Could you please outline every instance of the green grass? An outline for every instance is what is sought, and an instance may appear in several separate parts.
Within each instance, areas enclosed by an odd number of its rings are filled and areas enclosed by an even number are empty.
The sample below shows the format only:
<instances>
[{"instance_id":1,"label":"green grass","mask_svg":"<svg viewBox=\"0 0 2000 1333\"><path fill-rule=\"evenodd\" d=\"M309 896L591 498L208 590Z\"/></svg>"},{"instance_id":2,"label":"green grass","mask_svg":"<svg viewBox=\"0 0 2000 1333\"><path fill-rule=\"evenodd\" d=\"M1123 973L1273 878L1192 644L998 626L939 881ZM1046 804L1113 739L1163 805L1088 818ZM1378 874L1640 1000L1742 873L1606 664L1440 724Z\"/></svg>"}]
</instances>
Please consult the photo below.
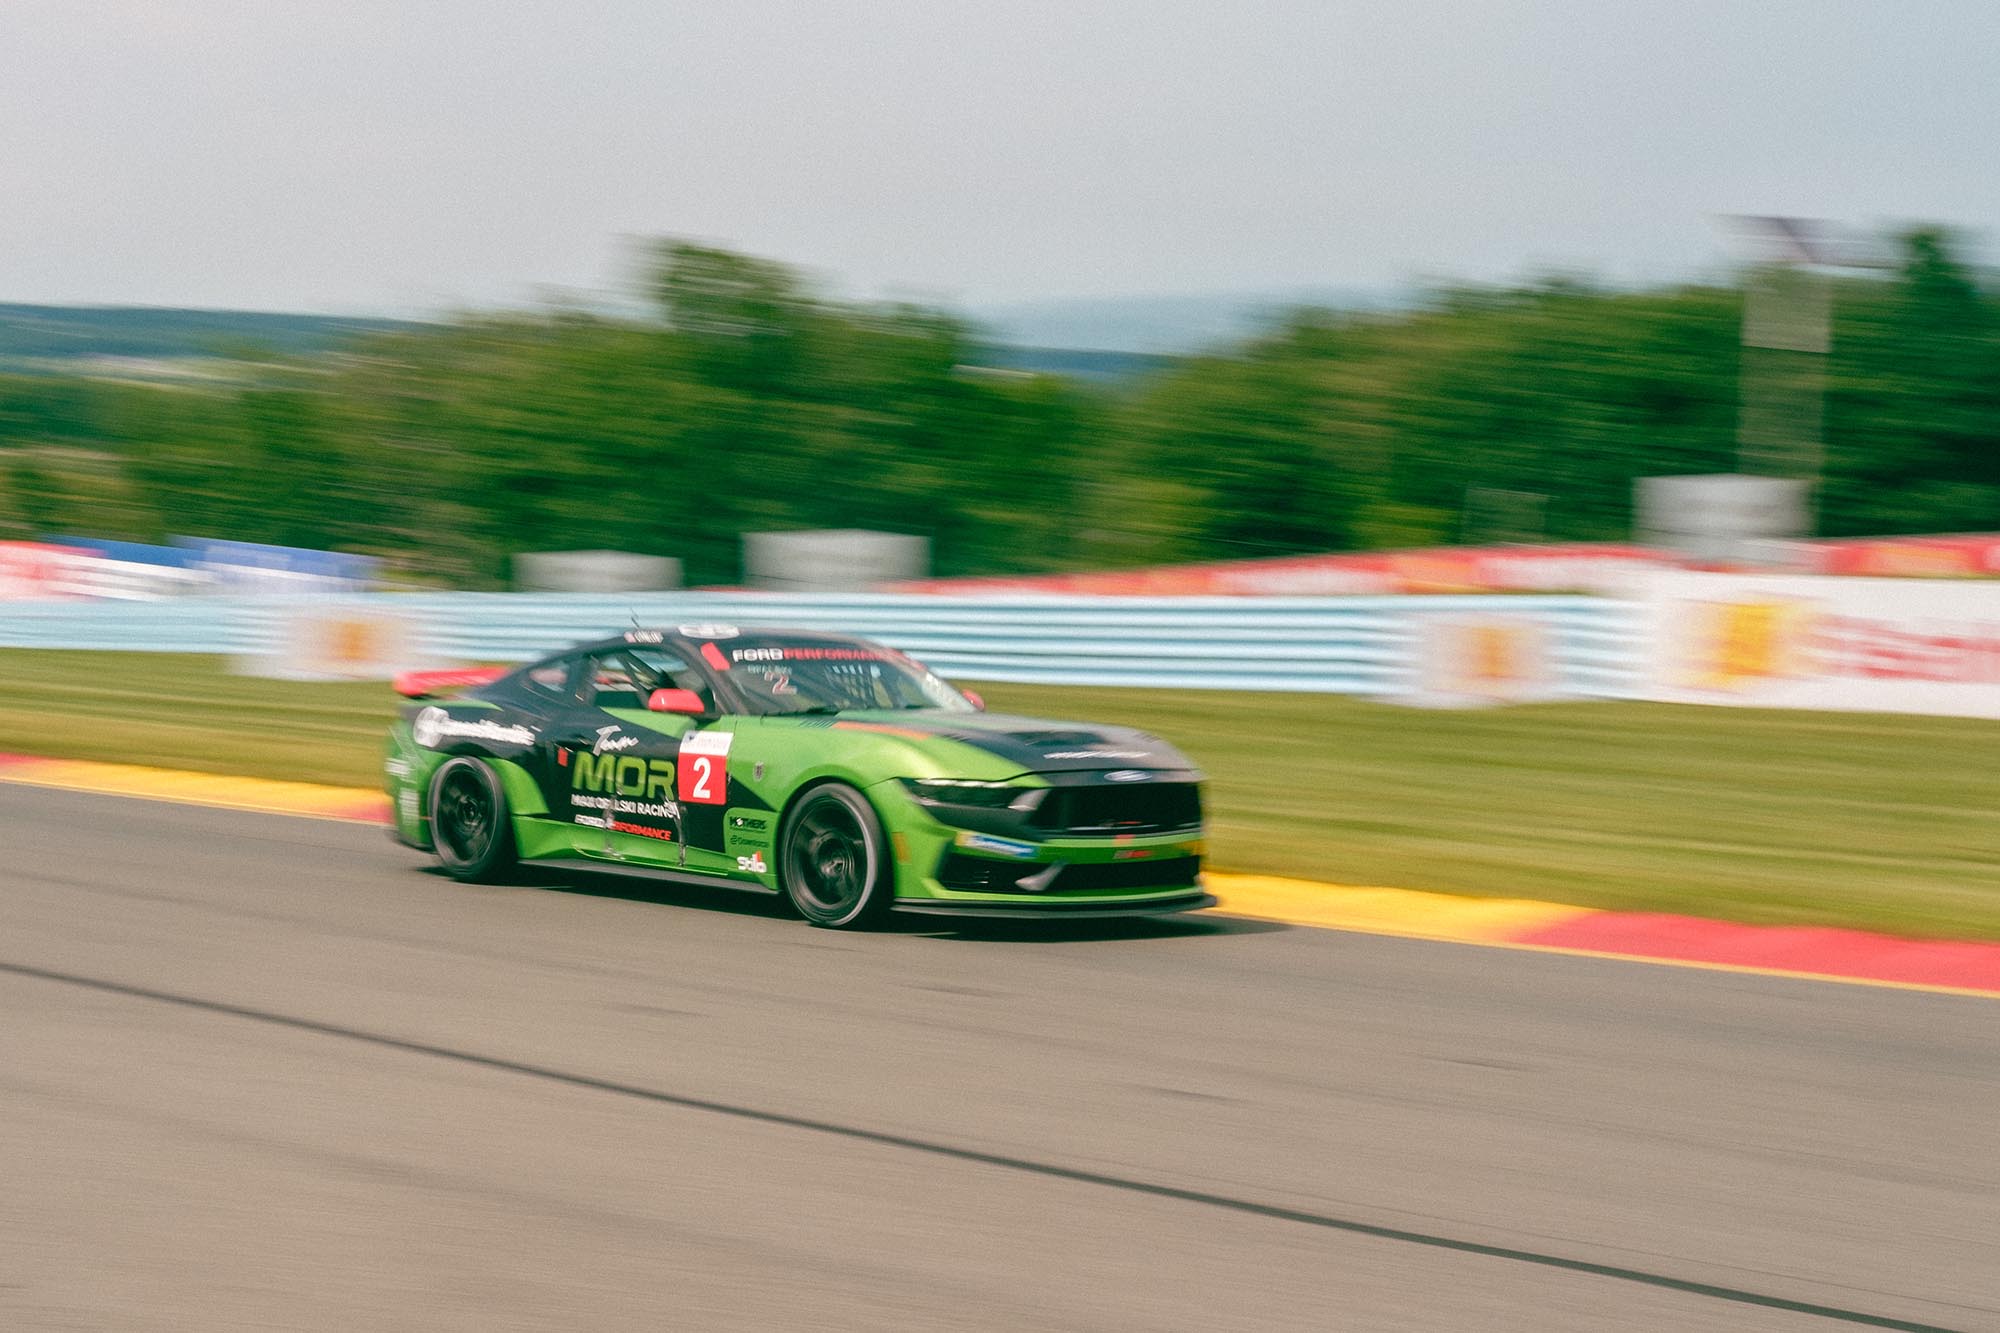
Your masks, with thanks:
<instances>
[{"instance_id":1,"label":"green grass","mask_svg":"<svg viewBox=\"0 0 2000 1333\"><path fill-rule=\"evenodd\" d=\"M0 649L0 751L119 762L250 776L380 787L382 735L399 699L383 684L306 684L230 675L224 658L174 654L39 651Z\"/></svg>"},{"instance_id":2,"label":"green grass","mask_svg":"<svg viewBox=\"0 0 2000 1333\"><path fill-rule=\"evenodd\" d=\"M1753 921L1850 925L1912 934L2000 938L2000 722L1626 704L1562 704L1461 712L1399 709L1335 697L982 686L994 710L1134 723L1181 743L1211 774L1212 858L1218 868L1485 895L1522 895L1604 907L1676 911ZM396 702L385 686L311 685L230 677L216 659L163 655L0 651L0 750L369 786L377 784L381 729Z\"/></svg>"}]
</instances>

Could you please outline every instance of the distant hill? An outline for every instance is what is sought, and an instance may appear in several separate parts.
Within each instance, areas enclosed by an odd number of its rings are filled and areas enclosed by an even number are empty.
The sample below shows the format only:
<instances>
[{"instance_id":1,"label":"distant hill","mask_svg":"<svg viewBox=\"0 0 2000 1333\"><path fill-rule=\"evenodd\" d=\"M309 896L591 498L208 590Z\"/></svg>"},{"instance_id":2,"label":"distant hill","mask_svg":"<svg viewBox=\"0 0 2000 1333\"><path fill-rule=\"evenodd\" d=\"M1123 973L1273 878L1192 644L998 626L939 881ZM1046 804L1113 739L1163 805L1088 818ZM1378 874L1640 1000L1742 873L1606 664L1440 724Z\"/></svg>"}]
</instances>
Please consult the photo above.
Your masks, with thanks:
<instances>
[{"instance_id":1,"label":"distant hill","mask_svg":"<svg viewBox=\"0 0 2000 1333\"><path fill-rule=\"evenodd\" d=\"M989 369L1056 375L1104 383L1117 383L1175 365L1178 358L1163 355L1084 349L988 344L975 347L969 358L972 364Z\"/></svg>"},{"instance_id":2,"label":"distant hill","mask_svg":"<svg viewBox=\"0 0 2000 1333\"><path fill-rule=\"evenodd\" d=\"M1345 310L1389 310L1409 306L1412 294L1392 289L1309 287L1265 292L1205 295L1063 299L974 308L970 317L994 343L1030 347L1046 347L1155 356L1180 356L1217 349L1258 335L1290 310L1309 305Z\"/></svg>"},{"instance_id":3,"label":"distant hill","mask_svg":"<svg viewBox=\"0 0 2000 1333\"><path fill-rule=\"evenodd\" d=\"M1018 369L1106 381L1123 379L1158 368L1169 359L1221 348L1257 335L1290 310L1304 305L1356 311L1406 308L1414 299L1408 290L1307 287L1263 292L1185 296L1082 298L993 305L967 311L981 338L980 363L998 369ZM310 314L131 306L56 306L0 303L0 365L17 366L81 359L176 361L225 356L247 345L288 355L312 355L364 334L422 327L410 321Z\"/></svg>"},{"instance_id":4,"label":"distant hill","mask_svg":"<svg viewBox=\"0 0 2000 1333\"><path fill-rule=\"evenodd\" d=\"M157 307L73 307L0 303L0 369L57 370L83 363L145 363L162 368L235 355L248 348L288 355L309 356L329 351L360 335L425 327L410 321L302 314ZM977 346L971 358L974 365L995 370L1053 374L1106 383L1123 381L1172 364L1172 357L1125 351L991 344Z\"/></svg>"},{"instance_id":5,"label":"distant hill","mask_svg":"<svg viewBox=\"0 0 2000 1333\"><path fill-rule=\"evenodd\" d=\"M51 306L0 303L0 365L105 358L167 361L220 356L247 345L283 354L308 355L327 350L363 334L419 327L407 321L301 314L147 307Z\"/></svg>"}]
</instances>

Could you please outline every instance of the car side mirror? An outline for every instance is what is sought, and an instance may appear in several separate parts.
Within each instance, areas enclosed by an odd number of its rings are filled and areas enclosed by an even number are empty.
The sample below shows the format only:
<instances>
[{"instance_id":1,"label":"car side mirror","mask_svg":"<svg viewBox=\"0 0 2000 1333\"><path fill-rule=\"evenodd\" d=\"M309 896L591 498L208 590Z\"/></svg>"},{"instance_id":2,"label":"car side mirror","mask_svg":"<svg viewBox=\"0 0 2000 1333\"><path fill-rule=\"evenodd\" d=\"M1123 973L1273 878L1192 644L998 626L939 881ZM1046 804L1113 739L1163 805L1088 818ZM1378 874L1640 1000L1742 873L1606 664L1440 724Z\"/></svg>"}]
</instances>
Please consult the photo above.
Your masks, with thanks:
<instances>
[{"instance_id":1,"label":"car side mirror","mask_svg":"<svg viewBox=\"0 0 2000 1333\"><path fill-rule=\"evenodd\" d=\"M966 700L971 703L975 710L984 712L986 708L986 703L982 696L975 691L961 688L959 691Z\"/></svg>"},{"instance_id":2,"label":"car side mirror","mask_svg":"<svg viewBox=\"0 0 2000 1333\"><path fill-rule=\"evenodd\" d=\"M676 688L655 689L646 699L647 711L676 714L699 716L709 711L700 696L692 690Z\"/></svg>"}]
</instances>

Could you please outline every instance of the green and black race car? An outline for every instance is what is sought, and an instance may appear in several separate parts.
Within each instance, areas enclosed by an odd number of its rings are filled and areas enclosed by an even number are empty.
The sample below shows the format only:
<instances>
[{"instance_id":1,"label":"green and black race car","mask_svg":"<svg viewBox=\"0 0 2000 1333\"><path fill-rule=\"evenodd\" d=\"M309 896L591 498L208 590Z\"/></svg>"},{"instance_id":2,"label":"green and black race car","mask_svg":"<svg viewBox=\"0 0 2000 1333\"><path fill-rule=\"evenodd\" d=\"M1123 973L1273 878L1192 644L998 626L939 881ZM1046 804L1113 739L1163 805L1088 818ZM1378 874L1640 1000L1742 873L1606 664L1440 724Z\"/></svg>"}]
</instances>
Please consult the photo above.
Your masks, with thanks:
<instances>
[{"instance_id":1,"label":"green and black race car","mask_svg":"<svg viewBox=\"0 0 2000 1333\"><path fill-rule=\"evenodd\" d=\"M997 716L902 653L861 639L819 632L685 625L672 629L638 629L509 670L414 673L397 684L413 701L391 727L384 773L399 836L464 880L498 880L519 863L632 873L785 894L807 920L826 927L867 926L890 910L1005 916L1082 916L1180 912L1213 904L1199 878L1204 850L1199 771L1173 747L1135 730Z\"/></svg>"}]
</instances>

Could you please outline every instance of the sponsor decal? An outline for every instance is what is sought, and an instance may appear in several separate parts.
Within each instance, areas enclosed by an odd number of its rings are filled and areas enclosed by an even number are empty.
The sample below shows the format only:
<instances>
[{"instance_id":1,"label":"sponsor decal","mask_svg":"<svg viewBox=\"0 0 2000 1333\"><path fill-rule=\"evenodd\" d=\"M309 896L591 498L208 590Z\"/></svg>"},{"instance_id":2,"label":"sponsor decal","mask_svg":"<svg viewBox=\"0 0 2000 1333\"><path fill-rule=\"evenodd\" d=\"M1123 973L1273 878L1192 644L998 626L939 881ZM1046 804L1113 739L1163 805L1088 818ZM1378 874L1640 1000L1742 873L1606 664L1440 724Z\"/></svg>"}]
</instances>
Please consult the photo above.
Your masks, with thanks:
<instances>
[{"instance_id":1,"label":"sponsor decal","mask_svg":"<svg viewBox=\"0 0 2000 1333\"><path fill-rule=\"evenodd\" d=\"M1773 599L1730 602L1693 603L1689 650L1678 683L1694 689L1741 690L1767 680L1791 677L1802 673L1802 643L1810 627L1811 611L1804 603Z\"/></svg>"},{"instance_id":2,"label":"sponsor decal","mask_svg":"<svg viewBox=\"0 0 2000 1333\"><path fill-rule=\"evenodd\" d=\"M749 855L736 857L736 865L738 870L763 874L767 872L768 866L760 852L753 852Z\"/></svg>"},{"instance_id":3,"label":"sponsor decal","mask_svg":"<svg viewBox=\"0 0 2000 1333\"><path fill-rule=\"evenodd\" d=\"M398 757L391 757L386 760L384 766L385 773L389 778L400 781L408 779L410 772L410 766L407 760Z\"/></svg>"},{"instance_id":4,"label":"sponsor decal","mask_svg":"<svg viewBox=\"0 0 2000 1333\"><path fill-rule=\"evenodd\" d=\"M678 756L675 793L682 802L692 804L727 805L727 757L733 738L733 733L721 731L694 731L683 736Z\"/></svg>"},{"instance_id":5,"label":"sponsor decal","mask_svg":"<svg viewBox=\"0 0 2000 1333\"><path fill-rule=\"evenodd\" d=\"M607 811L614 815L633 815L655 819L678 820L680 811L676 802L636 800L607 795L572 793L572 806L588 810ZM579 817L577 821L601 825L601 820Z\"/></svg>"},{"instance_id":6,"label":"sponsor decal","mask_svg":"<svg viewBox=\"0 0 2000 1333\"><path fill-rule=\"evenodd\" d=\"M598 755L577 751L571 769L573 792L658 801L671 810L675 767L671 760L624 755ZM578 804L590 804L574 794L572 800Z\"/></svg>"},{"instance_id":7,"label":"sponsor decal","mask_svg":"<svg viewBox=\"0 0 2000 1333\"><path fill-rule=\"evenodd\" d=\"M1114 782L1132 782L1149 780L1151 775L1147 772L1140 770L1125 769L1108 772L1104 775L1107 781Z\"/></svg>"},{"instance_id":8,"label":"sponsor decal","mask_svg":"<svg viewBox=\"0 0 2000 1333\"><path fill-rule=\"evenodd\" d=\"M608 827L610 831L635 835L672 843L674 836L672 829L635 823L617 818L615 813L608 815L576 814L573 820L580 825L600 829ZM618 802L618 809L622 811L633 804L628 802ZM638 807L641 811L646 807Z\"/></svg>"},{"instance_id":9,"label":"sponsor decal","mask_svg":"<svg viewBox=\"0 0 2000 1333\"><path fill-rule=\"evenodd\" d=\"M1470 680L1482 684L1507 684L1528 678L1531 674L1529 640L1535 626L1528 624L1509 625L1494 623L1467 626L1465 673Z\"/></svg>"},{"instance_id":10,"label":"sponsor decal","mask_svg":"<svg viewBox=\"0 0 2000 1333\"><path fill-rule=\"evenodd\" d=\"M412 825L418 821L419 814L417 793L414 787L406 787L399 793L397 804L399 824Z\"/></svg>"},{"instance_id":11,"label":"sponsor decal","mask_svg":"<svg viewBox=\"0 0 2000 1333\"><path fill-rule=\"evenodd\" d=\"M426 707L417 714L412 723L412 735L417 744L425 748L433 748L443 736L442 726L449 717L441 708Z\"/></svg>"},{"instance_id":12,"label":"sponsor decal","mask_svg":"<svg viewBox=\"0 0 2000 1333\"><path fill-rule=\"evenodd\" d=\"M1085 749L1077 750L1049 752L1044 756L1049 759L1074 760L1100 759L1109 760L1123 760L1144 759L1149 757L1148 752L1137 750L1105 749Z\"/></svg>"},{"instance_id":13,"label":"sponsor decal","mask_svg":"<svg viewBox=\"0 0 2000 1333\"><path fill-rule=\"evenodd\" d=\"M1649 696L1670 701L2000 718L2000 618L1990 582L1952 579L1887 579L1676 572L1657 575L1645 590L1652 631Z\"/></svg>"},{"instance_id":14,"label":"sponsor decal","mask_svg":"<svg viewBox=\"0 0 2000 1333\"><path fill-rule=\"evenodd\" d=\"M973 832L960 832L956 838L957 845L968 850L1019 859L1030 859L1036 856L1039 850L1035 844Z\"/></svg>"},{"instance_id":15,"label":"sponsor decal","mask_svg":"<svg viewBox=\"0 0 2000 1333\"><path fill-rule=\"evenodd\" d=\"M1685 649L1675 683L1692 689L1743 691L1768 682L1796 679L1911 681L1966 685L2000 684L2000 623L1937 622L1829 612L1803 599L1758 599L1733 602L1691 602L1684 625Z\"/></svg>"},{"instance_id":16,"label":"sponsor decal","mask_svg":"<svg viewBox=\"0 0 2000 1333\"><path fill-rule=\"evenodd\" d=\"M1391 687L1389 699L1417 706L1466 707L1528 702L1560 697L1570 691L1555 654L1558 646L1555 626L1547 617L1531 612L1512 610L1473 614L1424 615L1417 618L1414 672Z\"/></svg>"},{"instance_id":17,"label":"sponsor decal","mask_svg":"<svg viewBox=\"0 0 2000 1333\"><path fill-rule=\"evenodd\" d=\"M729 639L737 637L739 633L738 628L731 625L715 623L703 623L699 624L683 624L677 627L679 632L683 637L709 639Z\"/></svg>"},{"instance_id":18,"label":"sponsor decal","mask_svg":"<svg viewBox=\"0 0 2000 1333\"><path fill-rule=\"evenodd\" d=\"M728 655L733 662L834 661L904 661L900 654L892 654L881 650L839 647L801 646L734 648Z\"/></svg>"},{"instance_id":19,"label":"sponsor decal","mask_svg":"<svg viewBox=\"0 0 2000 1333\"><path fill-rule=\"evenodd\" d=\"M412 736L419 746L433 749L450 739L475 739L515 745L531 745L535 739L533 731L524 726L502 723L485 718L475 719L455 719L442 708L428 707L420 711L412 723Z\"/></svg>"},{"instance_id":20,"label":"sponsor decal","mask_svg":"<svg viewBox=\"0 0 2000 1333\"><path fill-rule=\"evenodd\" d=\"M596 738L591 751L595 755L618 752L636 747L640 742L637 736L618 734L620 729L616 724L596 729Z\"/></svg>"},{"instance_id":21,"label":"sponsor decal","mask_svg":"<svg viewBox=\"0 0 2000 1333\"><path fill-rule=\"evenodd\" d=\"M658 630L634 629L625 633L623 637L626 642L636 644L658 644L663 642L664 638L663 632Z\"/></svg>"},{"instance_id":22,"label":"sponsor decal","mask_svg":"<svg viewBox=\"0 0 2000 1333\"><path fill-rule=\"evenodd\" d=\"M762 812L731 810L727 814L724 832L725 852L731 856L758 855L770 846L773 816Z\"/></svg>"},{"instance_id":23,"label":"sponsor decal","mask_svg":"<svg viewBox=\"0 0 2000 1333\"><path fill-rule=\"evenodd\" d=\"M1130 860L1151 859L1156 853L1154 849L1145 848L1128 848L1114 851L1113 860Z\"/></svg>"}]
</instances>

